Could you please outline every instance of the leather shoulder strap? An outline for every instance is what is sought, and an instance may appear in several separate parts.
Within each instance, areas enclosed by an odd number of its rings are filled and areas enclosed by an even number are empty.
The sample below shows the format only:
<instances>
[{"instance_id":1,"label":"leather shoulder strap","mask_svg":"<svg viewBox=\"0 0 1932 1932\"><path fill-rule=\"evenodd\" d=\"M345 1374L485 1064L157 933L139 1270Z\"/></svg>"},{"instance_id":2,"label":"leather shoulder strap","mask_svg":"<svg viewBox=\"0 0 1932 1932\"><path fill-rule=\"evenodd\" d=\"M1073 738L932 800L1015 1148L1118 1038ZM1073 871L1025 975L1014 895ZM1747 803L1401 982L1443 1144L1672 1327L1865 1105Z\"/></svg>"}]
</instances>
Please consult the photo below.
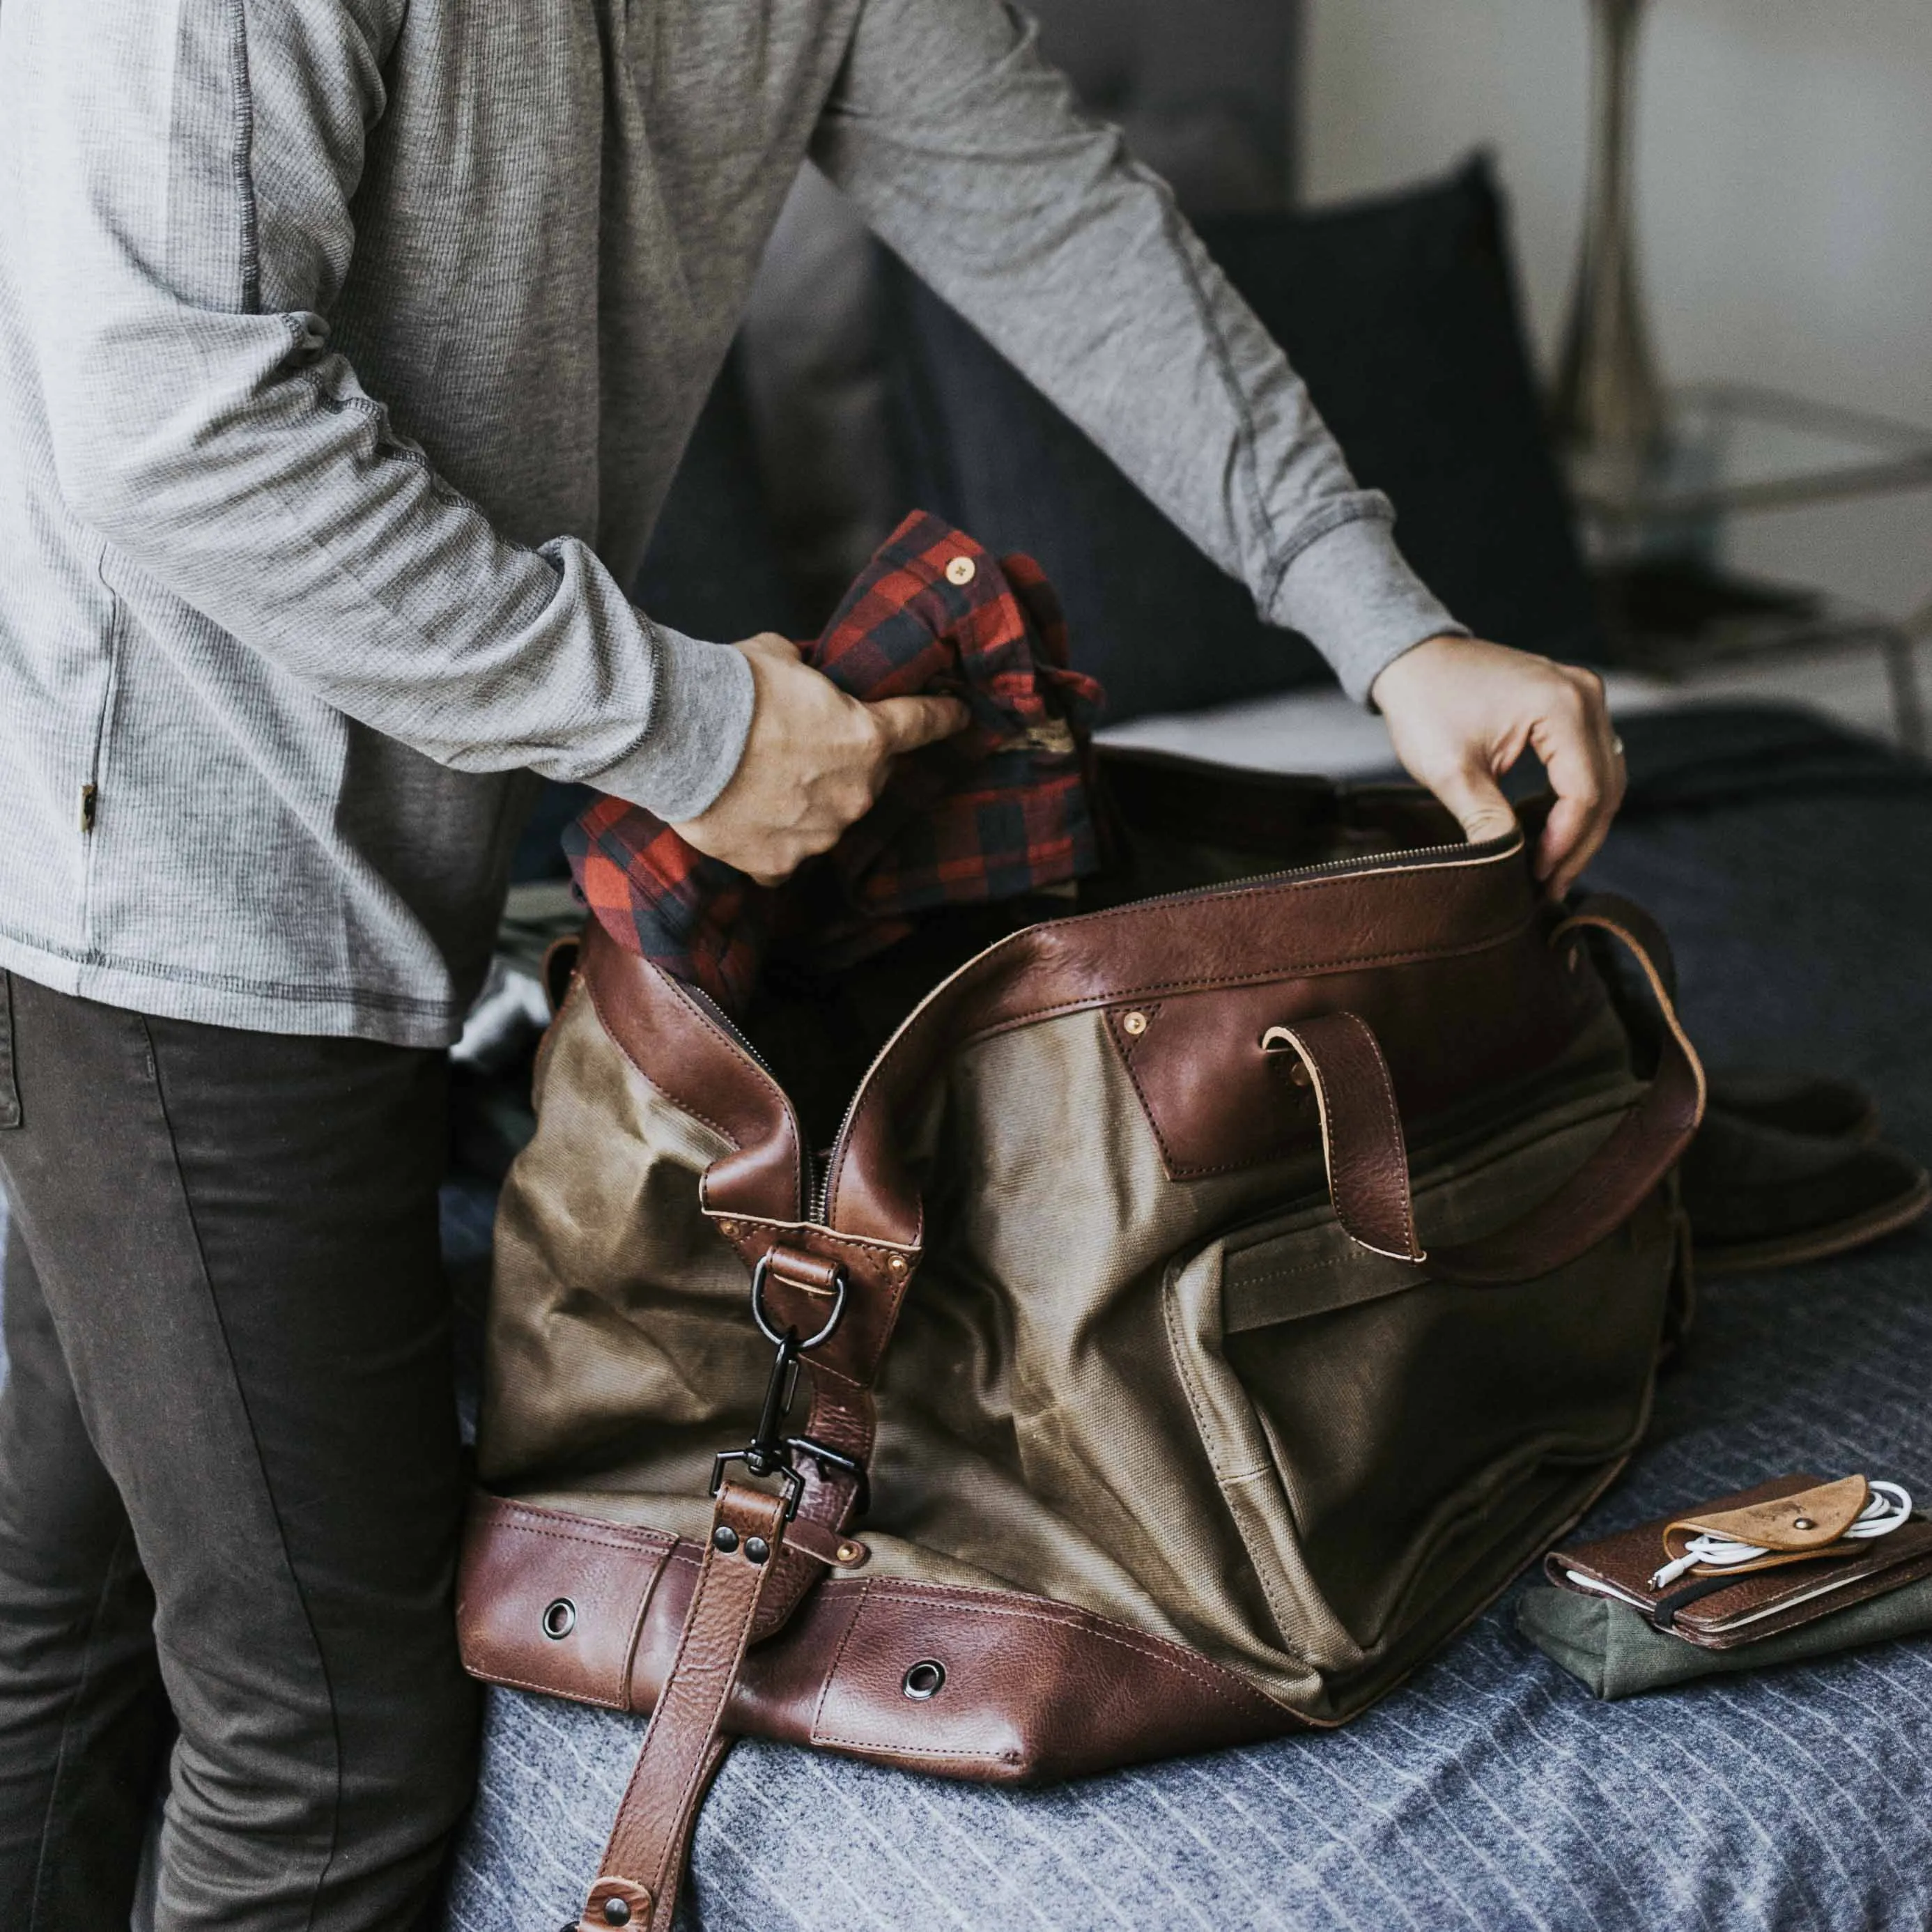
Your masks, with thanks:
<instances>
[{"instance_id":1,"label":"leather shoulder strap","mask_svg":"<svg viewBox=\"0 0 1932 1932\"><path fill-rule=\"evenodd\" d=\"M785 1529L783 1499L728 1481L718 1496L710 1537L670 1672L619 1810L597 1878L590 1891L577 1932L610 1932L613 1927L632 1927L641 1932L671 1932L677 1897L700 1808L731 1742L722 1735L721 1724L778 1556Z\"/></svg>"}]
</instances>

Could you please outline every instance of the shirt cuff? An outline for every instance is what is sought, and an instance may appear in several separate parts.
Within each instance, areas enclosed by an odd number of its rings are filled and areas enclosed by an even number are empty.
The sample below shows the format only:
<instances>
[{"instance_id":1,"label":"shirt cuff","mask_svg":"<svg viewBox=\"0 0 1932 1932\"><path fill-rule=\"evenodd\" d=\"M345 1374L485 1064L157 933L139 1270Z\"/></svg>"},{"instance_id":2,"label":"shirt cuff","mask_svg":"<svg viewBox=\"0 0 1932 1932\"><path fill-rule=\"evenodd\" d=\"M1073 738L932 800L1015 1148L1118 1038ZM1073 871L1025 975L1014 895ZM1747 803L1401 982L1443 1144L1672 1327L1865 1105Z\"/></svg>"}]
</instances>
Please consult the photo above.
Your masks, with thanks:
<instances>
[{"instance_id":1,"label":"shirt cuff","mask_svg":"<svg viewBox=\"0 0 1932 1932\"><path fill-rule=\"evenodd\" d=\"M639 806L672 825L698 817L714 802L736 772L749 732L756 700L752 668L742 652L730 646L702 642L647 619L643 620L656 656L650 719L634 749L608 769L586 776L584 783Z\"/></svg>"},{"instance_id":2,"label":"shirt cuff","mask_svg":"<svg viewBox=\"0 0 1932 1932\"><path fill-rule=\"evenodd\" d=\"M1348 694L1365 704L1376 677L1394 659L1430 638L1442 634L1471 635L1426 588L1401 555L1386 516L1373 508L1338 524L1305 545L1283 574L1268 620L1306 636L1333 666Z\"/></svg>"}]
</instances>

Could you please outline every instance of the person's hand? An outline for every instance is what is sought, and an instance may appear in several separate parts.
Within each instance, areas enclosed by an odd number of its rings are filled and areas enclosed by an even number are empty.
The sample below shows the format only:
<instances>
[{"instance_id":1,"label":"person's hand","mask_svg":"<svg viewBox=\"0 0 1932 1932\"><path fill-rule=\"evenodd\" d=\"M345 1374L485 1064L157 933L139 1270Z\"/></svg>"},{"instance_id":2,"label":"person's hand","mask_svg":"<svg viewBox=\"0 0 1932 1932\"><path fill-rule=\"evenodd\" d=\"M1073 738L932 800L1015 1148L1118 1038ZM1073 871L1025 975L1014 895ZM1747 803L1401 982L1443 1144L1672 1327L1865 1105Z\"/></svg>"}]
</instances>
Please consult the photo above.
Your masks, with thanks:
<instances>
[{"instance_id":1,"label":"person's hand","mask_svg":"<svg viewBox=\"0 0 1932 1932\"><path fill-rule=\"evenodd\" d=\"M1612 728L1601 680L1592 672L1475 639L1443 635L1425 641L1390 662L1376 679L1370 695L1385 718L1396 753L1407 770L1455 814L1472 843L1508 833L1516 820L1497 782L1530 748L1542 759L1556 799L1534 860L1537 874L1556 896L1568 891L1600 847L1624 795L1625 777L1621 745Z\"/></svg>"},{"instance_id":2,"label":"person's hand","mask_svg":"<svg viewBox=\"0 0 1932 1932\"><path fill-rule=\"evenodd\" d=\"M754 714L739 768L724 790L703 814L673 827L694 849L745 872L762 884L778 885L806 859L830 849L848 827L870 809L886 783L894 758L952 735L968 724L970 714L958 700L904 695L868 704L855 700L803 662L796 646L776 634L764 634L737 645L752 664L755 687Z\"/></svg>"}]
</instances>

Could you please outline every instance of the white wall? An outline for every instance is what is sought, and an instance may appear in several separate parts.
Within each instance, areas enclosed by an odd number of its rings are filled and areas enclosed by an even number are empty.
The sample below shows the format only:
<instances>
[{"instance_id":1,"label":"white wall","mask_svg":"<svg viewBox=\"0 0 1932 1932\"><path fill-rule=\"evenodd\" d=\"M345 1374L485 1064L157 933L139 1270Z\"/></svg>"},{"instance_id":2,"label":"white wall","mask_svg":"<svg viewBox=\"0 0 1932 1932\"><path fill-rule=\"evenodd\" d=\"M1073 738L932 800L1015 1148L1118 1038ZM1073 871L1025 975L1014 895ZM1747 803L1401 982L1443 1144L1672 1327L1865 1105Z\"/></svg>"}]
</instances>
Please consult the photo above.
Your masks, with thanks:
<instances>
[{"instance_id":1,"label":"white wall","mask_svg":"<svg viewBox=\"0 0 1932 1932\"><path fill-rule=\"evenodd\" d=\"M1672 379L1737 377L1932 426L1932 0L1653 0L1641 50L1638 154L1643 260L1660 358ZM1445 167L1478 142L1493 147L1514 206L1526 294L1545 365L1562 321L1582 189L1587 75L1585 0L1310 0L1303 184L1315 201L1386 188ZM1932 596L1932 490L1916 496L1754 519L1738 526L1732 553L1745 566L1804 578L1899 614Z\"/></svg>"}]
</instances>

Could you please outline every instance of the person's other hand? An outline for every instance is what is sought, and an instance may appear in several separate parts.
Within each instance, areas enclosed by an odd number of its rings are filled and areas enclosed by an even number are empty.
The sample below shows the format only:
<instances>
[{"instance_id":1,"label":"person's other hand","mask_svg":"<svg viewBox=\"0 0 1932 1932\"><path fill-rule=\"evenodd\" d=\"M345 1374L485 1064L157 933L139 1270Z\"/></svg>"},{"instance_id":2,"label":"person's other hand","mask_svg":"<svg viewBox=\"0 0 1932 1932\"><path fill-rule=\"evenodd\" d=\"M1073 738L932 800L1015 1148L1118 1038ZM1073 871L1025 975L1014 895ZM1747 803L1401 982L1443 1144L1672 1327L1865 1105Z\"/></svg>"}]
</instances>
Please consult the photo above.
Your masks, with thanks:
<instances>
[{"instance_id":1,"label":"person's other hand","mask_svg":"<svg viewBox=\"0 0 1932 1932\"><path fill-rule=\"evenodd\" d=\"M896 697L869 704L854 699L804 662L796 646L776 634L764 634L737 645L752 664L756 690L754 716L739 768L724 790L703 814L673 827L695 849L746 872L764 885L778 885L808 858L827 850L875 802L897 756L951 736L968 724L970 714L957 699L916 696Z\"/></svg>"},{"instance_id":2,"label":"person's other hand","mask_svg":"<svg viewBox=\"0 0 1932 1932\"><path fill-rule=\"evenodd\" d=\"M1625 775L1620 745L1612 730L1601 680L1592 672L1478 640L1444 635L1426 640L1391 662L1376 678L1370 694L1385 718L1396 752L1406 769L1455 814L1472 843L1500 836L1513 830L1516 818L1497 782L1531 748L1543 760L1556 799L1534 861L1537 874L1556 896L1568 891L1600 847L1624 795Z\"/></svg>"}]
</instances>

